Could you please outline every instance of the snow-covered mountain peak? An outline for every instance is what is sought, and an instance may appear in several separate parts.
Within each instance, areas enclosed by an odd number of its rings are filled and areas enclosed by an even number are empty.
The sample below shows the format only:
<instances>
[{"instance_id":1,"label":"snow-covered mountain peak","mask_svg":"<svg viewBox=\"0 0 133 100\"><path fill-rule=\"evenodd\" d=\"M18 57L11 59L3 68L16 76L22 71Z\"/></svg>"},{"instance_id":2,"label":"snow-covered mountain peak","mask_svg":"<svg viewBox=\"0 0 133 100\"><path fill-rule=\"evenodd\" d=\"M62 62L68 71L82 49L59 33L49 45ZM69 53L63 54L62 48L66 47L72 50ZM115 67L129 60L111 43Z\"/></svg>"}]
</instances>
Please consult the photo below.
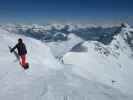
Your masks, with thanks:
<instances>
[{"instance_id":1,"label":"snow-covered mountain peak","mask_svg":"<svg viewBox=\"0 0 133 100\"><path fill-rule=\"evenodd\" d=\"M121 27L126 28L130 28L130 25L126 23L123 23L122 22Z\"/></svg>"},{"instance_id":2,"label":"snow-covered mountain peak","mask_svg":"<svg viewBox=\"0 0 133 100\"><path fill-rule=\"evenodd\" d=\"M131 55L133 48L133 30L128 24L124 23L122 24L121 25L120 30L117 34L116 36L115 34L113 41L112 39L111 45L113 45L115 49L119 49L118 48L125 52L129 53L129 50Z\"/></svg>"},{"instance_id":3,"label":"snow-covered mountain peak","mask_svg":"<svg viewBox=\"0 0 133 100\"><path fill-rule=\"evenodd\" d=\"M126 39L133 37L133 29L127 24L122 24L121 27L121 34L125 40Z\"/></svg>"},{"instance_id":4,"label":"snow-covered mountain peak","mask_svg":"<svg viewBox=\"0 0 133 100\"><path fill-rule=\"evenodd\" d=\"M87 47L87 51L86 52L80 51L82 52L76 52L72 51L67 53L63 56L63 60L65 64L69 64L74 65L81 68L83 70L84 68L84 72L91 72L94 76L103 81L110 85L113 85L113 87L121 89L124 93L126 93L130 91L133 91L133 87L132 90L129 84L133 82L130 78L132 71L132 64L130 63L133 63L132 59L133 57L133 29L128 24L124 24L120 27L119 25L117 32L111 37L113 37L112 41L108 44L106 44L106 45L101 42L92 40L86 41L81 44L82 46ZM128 93L131 94L133 93L133 92ZM105 41L104 38L103 41ZM104 72L104 76L103 74ZM89 74L88 76L90 76ZM131 82L128 82L129 81ZM117 85L114 85L115 84Z\"/></svg>"}]
</instances>

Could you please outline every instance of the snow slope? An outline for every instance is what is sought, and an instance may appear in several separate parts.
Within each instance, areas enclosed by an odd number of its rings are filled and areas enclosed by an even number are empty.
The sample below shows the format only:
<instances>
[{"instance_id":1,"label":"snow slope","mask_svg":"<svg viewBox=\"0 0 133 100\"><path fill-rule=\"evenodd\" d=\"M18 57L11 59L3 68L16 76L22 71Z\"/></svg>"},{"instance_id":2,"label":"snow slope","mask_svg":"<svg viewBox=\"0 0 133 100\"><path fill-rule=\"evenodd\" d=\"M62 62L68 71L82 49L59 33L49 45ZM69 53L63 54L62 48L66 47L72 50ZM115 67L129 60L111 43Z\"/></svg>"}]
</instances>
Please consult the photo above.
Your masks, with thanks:
<instances>
[{"instance_id":1,"label":"snow slope","mask_svg":"<svg viewBox=\"0 0 133 100\"><path fill-rule=\"evenodd\" d=\"M95 77L91 75L91 71L90 74L90 79L87 75L88 78L83 77L81 74L83 70L80 70L77 66L65 65L61 64L58 62L56 60L53 56L48 46L47 46L43 43L39 41L34 39L28 38L24 36L14 34L2 29L0 29L0 41L1 39L0 46L0 77L0 99L3 100L132 100L132 98L128 95L123 93L118 89L114 88L111 86L104 84L104 82L99 82ZM30 64L30 68L26 71L23 70L20 66L16 60L15 56L9 52L8 45L13 46L16 42L19 37L23 38L24 42L25 42L28 49L28 59Z\"/></svg>"},{"instance_id":2,"label":"snow slope","mask_svg":"<svg viewBox=\"0 0 133 100\"><path fill-rule=\"evenodd\" d=\"M133 95L133 86L132 88L133 81L133 77L132 79L133 73L133 66L132 68L133 63L132 54L133 54L132 49L132 44L131 40L133 40L133 29L128 25L124 25L126 26L122 27L120 33L117 34L119 35L114 36L114 38L112 42L108 45L105 45L99 42L95 41L88 41L83 43L82 45L88 48L87 52L70 52L65 55L64 54L63 60L65 64L69 64L73 65L78 66L77 70L80 70L81 75L87 79L90 79L92 76L97 80L114 88L116 88L123 92L124 93L129 95ZM80 46L79 47L80 49Z\"/></svg>"},{"instance_id":3,"label":"snow slope","mask_svg":"<svg viewBox=\"0 0 133 100\"><path fill-rule=\"evenodd\" d=\"M51 53L52 52L54 56L58 58L58 57L62 57L65 53L69 52L74 46L82 42L84 42L82 41L84 40L79 37L71 33L71 34L68 35L68 40L66 41L50 42L46 43L51 49Z\"/></svg>"}]
</instances>

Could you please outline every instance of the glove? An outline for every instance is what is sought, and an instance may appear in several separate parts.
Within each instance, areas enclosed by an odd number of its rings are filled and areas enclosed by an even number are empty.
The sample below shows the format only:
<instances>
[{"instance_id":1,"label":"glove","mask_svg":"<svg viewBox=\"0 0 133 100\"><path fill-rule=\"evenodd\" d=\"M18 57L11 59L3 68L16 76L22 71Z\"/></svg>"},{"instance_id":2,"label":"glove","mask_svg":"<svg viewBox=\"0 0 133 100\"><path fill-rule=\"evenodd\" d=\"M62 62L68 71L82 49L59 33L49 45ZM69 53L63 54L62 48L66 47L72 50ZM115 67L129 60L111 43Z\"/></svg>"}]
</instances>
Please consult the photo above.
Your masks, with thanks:
<instances>
[{"instance_id":1,"label":"glove","mask_svg":"<svg viewBox=\"0 0 133 100\"><path fill-rule=\"evenodd\" d=\"M10 52L11 53L14 51L11 49Z\"/></svg>"}]
</instances>

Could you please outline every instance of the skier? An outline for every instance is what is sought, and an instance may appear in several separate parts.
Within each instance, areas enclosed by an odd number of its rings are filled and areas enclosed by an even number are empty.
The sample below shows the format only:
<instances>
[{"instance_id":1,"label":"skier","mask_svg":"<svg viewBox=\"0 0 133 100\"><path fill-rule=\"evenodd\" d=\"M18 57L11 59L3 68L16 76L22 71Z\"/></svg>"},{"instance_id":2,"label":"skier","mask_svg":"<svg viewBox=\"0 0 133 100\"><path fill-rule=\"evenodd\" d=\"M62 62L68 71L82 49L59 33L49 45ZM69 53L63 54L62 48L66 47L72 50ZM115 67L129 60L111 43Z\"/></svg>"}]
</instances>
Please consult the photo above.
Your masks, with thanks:
<instances>
[{"instance_id":1,"label":"skier","mask_svg":"<svg viewBox=\"0 0 133 100\"><path fill-rule=\"evenodd\" d=\"M19 59L20 63L24 69L28 69L29 65L26 61L26 57L27 51L25 44L24 44L22 39L20 38L19 37L18 42L10 51L12 53L16 48L18 50L18 54L20 58Z\"/></svg>"}]
</instances>

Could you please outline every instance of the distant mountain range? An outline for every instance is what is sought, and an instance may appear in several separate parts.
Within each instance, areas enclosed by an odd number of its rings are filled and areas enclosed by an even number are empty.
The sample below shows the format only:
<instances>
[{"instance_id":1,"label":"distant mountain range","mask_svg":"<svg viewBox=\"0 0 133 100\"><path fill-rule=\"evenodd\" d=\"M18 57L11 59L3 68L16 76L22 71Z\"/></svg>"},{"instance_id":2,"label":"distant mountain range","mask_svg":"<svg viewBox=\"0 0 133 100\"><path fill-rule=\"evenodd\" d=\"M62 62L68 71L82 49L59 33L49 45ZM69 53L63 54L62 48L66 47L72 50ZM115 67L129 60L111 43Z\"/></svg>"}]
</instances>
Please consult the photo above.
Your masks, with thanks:
<instances>
[{"instance_id":1,"label":"distant mountain range","mask_svg":"<svg viewBox=\"0 0 133 100\"><path fill-rule=\"evenodd\" d=\"M10 32L14 33L23 34L27 36L35 38L39 40L46 41L44 42L62 41L66 41L68 39L68 35L71 33L76 35L83 39L84 40L96 40L101 42L105 44L107 44L111 42L113 38L113 36L120 32L120 28L121 30L121 25L117 26L100 26L85 24L87 25L77 24L55 24L39 25L35 24L31 25L15 24L8 24L6 25L1 25L0 27L5 29Z\"/></svg>"}]
</instances>

